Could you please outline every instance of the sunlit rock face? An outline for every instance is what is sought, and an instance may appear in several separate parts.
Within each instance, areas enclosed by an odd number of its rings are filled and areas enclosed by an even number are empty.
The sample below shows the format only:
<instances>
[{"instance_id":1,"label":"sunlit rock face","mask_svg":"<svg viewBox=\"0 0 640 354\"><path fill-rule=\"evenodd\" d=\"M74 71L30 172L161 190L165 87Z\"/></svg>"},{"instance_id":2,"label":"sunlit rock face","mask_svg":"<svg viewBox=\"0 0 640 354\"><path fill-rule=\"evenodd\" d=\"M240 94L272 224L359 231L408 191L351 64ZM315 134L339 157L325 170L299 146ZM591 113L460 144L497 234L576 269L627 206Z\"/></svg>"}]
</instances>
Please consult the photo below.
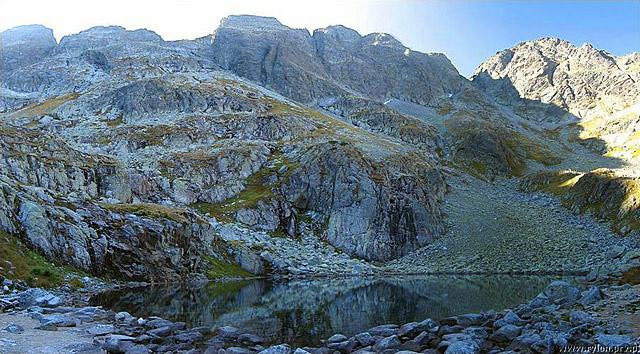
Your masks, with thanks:
<instances>
[{"instance_id":1,"label":"sunlit rock face","mask_svg":"<svg viewBox=\"0 0 640 354\"><path fill-rule=\"evenodd\" d=\"M589 44L584 44L579 47L558 38L543 38L538 40L523 42L511 48L500 51L478 67L473 76L473 82L496 98L499 102L523 109L526 115L534 119L556 121L566 118L569 113L580 118L589 118L599 115L606 115L623 109L638 102L640 87L636 81L638 73L637 54L619 57L595 48ZM544 104L549 104L559 109L535 109L543 106L535 106L538 101Z\"/></svg>"}]
</instances>

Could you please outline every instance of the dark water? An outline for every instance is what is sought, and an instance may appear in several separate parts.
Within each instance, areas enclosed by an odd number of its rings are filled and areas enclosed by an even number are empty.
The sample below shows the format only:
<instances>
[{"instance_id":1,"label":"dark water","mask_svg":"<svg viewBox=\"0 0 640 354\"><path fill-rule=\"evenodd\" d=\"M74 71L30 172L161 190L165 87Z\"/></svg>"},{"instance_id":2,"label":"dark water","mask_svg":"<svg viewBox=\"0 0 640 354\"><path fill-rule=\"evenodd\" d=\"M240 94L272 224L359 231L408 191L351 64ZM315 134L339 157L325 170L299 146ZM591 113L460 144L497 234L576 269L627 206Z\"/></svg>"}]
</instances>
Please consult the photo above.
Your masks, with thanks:
<instances>
[{"instance_id":1,"label":"dark water","mask_svg":"<svg viewBox=\"0 0 640 354\"><path fill-rule=\"evenodd\" d=\"M300 345L313 345L337 332L350 336L377 325L389 323L401 324L428 318L439 319L454 315L492 310L498 311L521 303L534 297L547 285L559 277L485 275L481 276L419 276L366 279L335 279L279 281L259 280L213 283L198 287L183 285L126 289L98 295L92 299L92 303L119 311L127 311L136 316L146 317L154 315L175 321L183 321L193 326L202 325L232 325L262 336L273 344L285 342Z\"/></svg>"}]
</instances>

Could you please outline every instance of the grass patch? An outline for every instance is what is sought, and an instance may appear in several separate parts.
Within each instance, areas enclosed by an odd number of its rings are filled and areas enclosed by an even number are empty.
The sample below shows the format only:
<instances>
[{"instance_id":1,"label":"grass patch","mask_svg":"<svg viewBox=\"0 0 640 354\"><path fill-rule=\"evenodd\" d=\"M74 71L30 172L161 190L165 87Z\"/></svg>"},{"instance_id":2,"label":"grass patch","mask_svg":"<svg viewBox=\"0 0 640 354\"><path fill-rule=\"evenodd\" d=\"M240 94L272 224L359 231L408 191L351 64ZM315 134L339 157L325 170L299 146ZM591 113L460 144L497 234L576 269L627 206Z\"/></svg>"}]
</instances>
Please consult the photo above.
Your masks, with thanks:
<instances>
[{"instance_id":1,"label":"grass patch","mask_svg":"<svg viewBox=\"0 0 640 354\"><path fill-rule=\"evenodd\" d=\"M75 290L84 288L84 283L78 278L73 278L73 279L69 281L69 286L73 289Z\"/></svg>"},{"instance_id":2,"label":"grass patch","mask_svg":"<svg viewBox=\"0 0 640 354\"><path fill-rule=\"evenodd\" d=\"M526 192L541 191L553 194L561 198L563 206L573 210L578 210L582 212L590 212L594 217L611 222L612 228L616 233L625 234L633 230L640 230L640 178L636 178L621 176L616 176L614 172L606 169L601 169L582 174L570 171L540 172L523 178L518 188Z\"/></svg>"},{"instance_id":3,"label":"grass patch","mask_svg":"<svg viewBox=\"0 0 640 354\"><path fill-rule=\"evenodd\" d=\"M453 105L450 103L448 102L437 108L437 114L441 116L444 116L448 114L453 110Z\"/></svg>"},{"instance_id":4,"label":"grass patch","mask_svg":"<svg viewBox=\"0 0 640 354\"><path fill-rule=\"evenodd\" d=\"M107 121L107 126L113 128L117 127L123 124L124 120L122 114L115 119Z\"/></svg>"},{"instance_id":5,"label":"grass patch","mask_svg":"<svg viewBox=\"0 0 640 354\"><path fill-rule=\"evenodd\" d=\"M130 204L115 204L101 203L102 208L121 213L128 213L150 218L155 219L168 219L180 223L188 223L189 221L186 210L166 206L157 204L146 203Z\"/></svg>"},{"instance_id":6,"label":"grass patch","mask_svg":"<svg viewBox=\"0 0 640 354\"><path fill-rule=\"evenodd\" d=\"M621 284L628 284L635 285L640 284L640 267L633 267L628 270L624 273L622 275L619 282Z\"/></svg>"},{"instance_id":7,"label":"grass patch","mask_svg":"<svg viewBox=\"0 0 640 354\"><path fill-rule=\"evenodd\" d=\"M28 106L10 115L11 119L12 118L35 117L40 116L47 114L51 112L63 104L80 96L78 93L73 92L68 94L55 97L46 100L40 103Z\"/></svg>"},{"instance_id":8,"label":"grass patch","mask_svg":"<svg viewBox=\"0 0 640 354\"><path fill-rule=\"evenodd\" d=\"M232 222L234 215L238 210L252 208L256 206L259 201L270 198L273 194L273 189L277 187L288 179L293 171L297 168L299 162L292 162L287 157L280 153L274 153L264 167L247 178L245 182L245 188L236 196L225 200L219 203L210 203L200 202L189 205L200 212L214 217L222 222ZM278 174L278 181L272 184L268 184L264 181L273 174ZM286 166L285 172L280 173L280 170Z\"/></svg>"},{"instance_id":9,"label":"grass patch","mask_svg":"<svg viewBox=\"0 0 640 354\"><path fill-rule=\"evenodd\" d=\"M233 280L235 281L210 282L205 286L205 290L208 295L214 298L217 298L221 296L225 296L229 295L233 296L237 294L244 288L251 283L249 280Z\"/></svg>"},{"instance_id":10,"label":"grass patch","mask_svg":"<svg viewBox=\"0 0 640 354\"><path fill-rule=\"evenodd\" d=\"M554 171L552 172L541 172L535 173L524 178L520 183L520 189L528 192L537 191L541 191L553 194L561 197L565 195L569 189L573 187L583 174L571 171Z\"/></svg>"},{"instance_id":11,"label":"grass patch","mask_svg":"<svg viewBox=\"0 0 640 354\"><path fill-rule=\"evenodd\" d=\"M69 209L73 211L76 211L77 209L76 205L73 204L59 199L57 199L54 201L54 205L59 207L63 207Z\"/></svg>"},{"instance_id":12,"label":"grass patch","mask_svg":"<svg viewBox=\"0 0 640 354\"><path fill-rule=\"evenodd\" d=\"M224 260L220 260L212 257L207 257L206 259L210 266L207 276L211 279L232 278L250 277L252 274L242 268L238 265Z\"/></svg>"},{"instance_id":13,"label":"grass patch","mask_svg":"<svg viewBox=\"0 0 640 354\"><path fill-rule=\"evenodd\" d=\"M50 288L59 286L63 284L66 275L71 274L80 274L82 273L69 267L58 266L50 262L37 253L29 249L15 236L0 231L0 275L13 280L24 280L29 286L36 287ZM12 268L5 262L10 262L13 266Z\"/></svg>"}]
</instances>

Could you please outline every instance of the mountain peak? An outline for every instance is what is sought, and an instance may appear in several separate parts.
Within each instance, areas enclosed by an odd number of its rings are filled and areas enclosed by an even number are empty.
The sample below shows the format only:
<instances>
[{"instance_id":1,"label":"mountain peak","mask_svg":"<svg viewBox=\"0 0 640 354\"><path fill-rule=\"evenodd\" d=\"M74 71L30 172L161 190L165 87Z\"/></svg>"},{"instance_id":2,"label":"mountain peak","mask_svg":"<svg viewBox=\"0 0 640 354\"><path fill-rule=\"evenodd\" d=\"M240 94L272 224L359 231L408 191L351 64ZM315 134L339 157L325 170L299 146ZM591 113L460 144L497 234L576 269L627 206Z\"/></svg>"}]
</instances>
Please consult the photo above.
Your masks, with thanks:
<instances>
[{"instance_id":1,"label":"mountain peak","mask_svg":"<svg viewBox=\"0 0 640 354\"><path fill-rule=\"evenodd\" d=\"M231 15L222 19L219 26L221 28L239 28L267 30L270 29L272 30L277 29L290 29L281 23L274 17L269 17L250 15Z\"/></svg>"},{"instance_id":2,"label":"mountain peak","mask_svg":"<svg viewBox=\"0 0 640 354\"><path fill-rule=\"evenodd\" d=\"M362 37L357 31L348 27L341 25L334 25L322 28L314 30L314 35L321 33L332 37L339 40L346 41L355 41L361 39Z\"/></svg>"},{"instance_id":3,"label":"mountain peak","mask_svg":"<svg viewBox=\"0 0 640 354\"><path fill-rule=\"evenodd\" d=\"M19 44L36 43L54 46L57 44L51 28L38 24L33 24L31 25L24 25L11 28L0 33L0 41L2 46L9 46Z\"/></svg>"}]
</instances>

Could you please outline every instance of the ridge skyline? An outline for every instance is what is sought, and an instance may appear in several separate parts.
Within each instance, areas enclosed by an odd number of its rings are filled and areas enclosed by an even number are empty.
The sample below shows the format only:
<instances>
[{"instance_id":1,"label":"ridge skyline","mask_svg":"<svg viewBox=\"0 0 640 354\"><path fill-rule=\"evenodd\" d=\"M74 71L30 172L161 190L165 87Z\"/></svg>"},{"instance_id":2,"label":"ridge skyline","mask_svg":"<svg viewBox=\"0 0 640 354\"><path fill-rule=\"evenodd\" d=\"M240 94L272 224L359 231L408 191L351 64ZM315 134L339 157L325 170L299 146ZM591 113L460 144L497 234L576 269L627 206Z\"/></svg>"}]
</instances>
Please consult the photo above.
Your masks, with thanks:
<instances>
[{"instance_id":1,"label":"ridge skyline","mask_svg":"<svg viewBox=\"0 0 640 354\"><path fill-rule=\"evenodd\" d=\"M230 14L247 14L274 17L293 28L305 28L310 32L336 23L355 29L360 33L389 33L413 50L423 52L440 52L446 54L464 76L469 77L480 63L500 49L509 47L520 41L551 36L565 39L573 43L590 43L617 56L640 50L640 23L636 20L640 14L640 2L525 2L509 3L489 1L477 2L460 1L396 2L348 2L298 3L284 0L267 3L248 1L233 3L211 4L197 0L174 2L161 1L152 3L144 0L133 3L118 0L97 12L90 2L79 4L69 0L58 1L54 3L38 3L34 1L13 2L1 0L5 16L0 25L0 31L20 24L39 23L54 29L56 39L98 25L119 24L129 29L142 28L152 29L166 40L175 40L193 38L212 32L220 19Z\"/></svg>"},{"instance_id":2,"label":"ridge skyline","mask_svg":"<svg viewBox=\"0 0 640 354\"><path fill-rule=\"evenodd\" d=\"M482 65L486 61L492 56L502 51L516 47L525 43L539 42L546 39L553 39L566 42L577 48L587 46L591 46L597 50L614 57L623 57L632 55L640 52L640 50L635 50L620 54L616 54L611 52L606 48L599 47L590 42L583 42L579 44L567 39L557 36L545 36L520 40L506 47L496 49L492 54L484 58L467 74L462 71L451 58L448 53L437 51L424 51L416 49L406 44L393 33L385 32L378 32L362 33L356 29L342 24L334 24L316 28L310 31L308 28L302 28L292 27L280 21L277 17L271 16L264 16L249 14L230 14L222 18L214 29L209 33L191 38L171 39L167 39L161 34L152 28L145 27L135 28L127 27L119 24L101 25L97 25L86 28L77 32L66 34L59 37L55 35L55 28L49 27L43 24L37 23L24 24L11 27L0 31L0 35L15 29L30 27L42 27L52 31L53 37L58 46L64 38L74 36L86 32L99 29L118 28L128 32L142 31L151 32L166 42L192 41L212 36L222 26L223 22L231 18L252 18L268 20L275 20L281 27L291 30L304 30L311 38L318 31L339 27L356 32L362 38L368 37L374 35L383 35L388 36L397 41L404 47L411 51L431 55L444 55L452 64L462 77L471 80L475 73Z\"/></svg>"}]
</instances>

